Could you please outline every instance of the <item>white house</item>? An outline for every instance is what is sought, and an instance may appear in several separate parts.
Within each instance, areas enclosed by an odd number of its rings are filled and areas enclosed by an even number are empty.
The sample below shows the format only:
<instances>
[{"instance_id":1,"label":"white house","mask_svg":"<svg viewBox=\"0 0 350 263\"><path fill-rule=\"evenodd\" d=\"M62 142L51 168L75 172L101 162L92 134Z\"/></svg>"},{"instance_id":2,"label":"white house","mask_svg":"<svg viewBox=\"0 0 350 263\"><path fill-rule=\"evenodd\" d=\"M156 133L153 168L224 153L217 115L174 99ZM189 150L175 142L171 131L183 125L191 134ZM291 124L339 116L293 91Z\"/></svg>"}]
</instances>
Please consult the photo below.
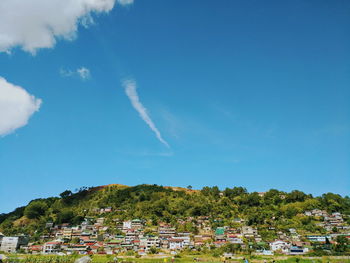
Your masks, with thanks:
<instances>
[{"instance_id":1,"label":"white house","mask_svg":"<svg viewBox=\"0 0 350 263\"><path fill-rule=\"evenodd\" d=\"M132 222L130 221L124 221L123 224L123 229L131 229L132 227Z\"/></svg>"},{"instance_id":2,"label":"white house","mask_svg":"<svg viewBox=\"0 0 350 263\"><path fill-rule=\"evenodd\" d=\"M183 239L177 238L173 238L169 240L169 249L172 250L178 250L183 248L184 246L184 244Z\"/></svg>"},{"instance_id":3,"label":"white house","mask_svg":"<svg viewBox=\"0 0 350 263\"><path fill-rule=\"evenodd\" d=\"M290 243L284 241L278 240L275 241L271 243L270 242L270 247L272 251L281 251L283 253L287 253L289 252L290 244Z\"/></svg>"},{"instance_id":4,"label":"white house","mask_svg":"<svg viewBox=\"0 0 350 263\"><path fill-rule=\"evenodd\" d=\"M51 241L53 242L48 242L44 244L43 249L43 253L46 254L54 254L59 252L61 247L61 243L56 241Z\"/></svg>"},{"instance_id":5,"label":"white house","mask_svg":"<svg viewBox=\"0 0 350 263\"><path fill-rule=\"evenodd\" d=\"M169 248L170 250L174 250L181 249L190 245L190 237L188 236L184 236L180 237L175 237L169 240Z\"/></svg>"},{"instance_id":6,"label":"white house","mask_svg":"<svg viewBox=\"0 0 350 263\"><path fill-rule=\"evenodd\" d=\"M146 250L148 250L153 247L158 248L160 247L160 239L157 237L148 237L146 241Z\"/></svg>"}]
</instances>

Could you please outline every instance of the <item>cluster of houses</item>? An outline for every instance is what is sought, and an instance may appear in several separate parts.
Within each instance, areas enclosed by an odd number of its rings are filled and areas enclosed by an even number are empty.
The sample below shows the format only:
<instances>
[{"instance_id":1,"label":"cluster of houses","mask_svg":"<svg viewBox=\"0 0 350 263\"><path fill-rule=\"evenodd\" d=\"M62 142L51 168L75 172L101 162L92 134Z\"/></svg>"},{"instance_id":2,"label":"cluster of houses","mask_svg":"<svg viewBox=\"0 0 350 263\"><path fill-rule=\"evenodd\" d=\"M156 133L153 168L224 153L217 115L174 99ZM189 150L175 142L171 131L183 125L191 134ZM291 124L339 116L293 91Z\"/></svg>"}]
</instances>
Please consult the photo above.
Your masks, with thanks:
<instances>
[{"instance_id":1,"label":"cluster of houses","mask_svg":"<svg viewBox=\"0 0 350 263\"><path fill-rule=\"evenodd\" d=\"M174 227L166 223L159 223L157 227L149 227L144 220L136 219L124 221L112 220L113 230L111 232L111 219L107 225L106 218L102 217L97 218L87 217L79 226L72 226L68 224L55 225L51 223L46 223L47 235L41 237L40 243L29 243L29 238L23 235L14 237L6 237L0 233L0 250L8 253L23 252L35 254L71 254L75 253L82 254L113 254L130 251L142 255L161 251L173 254L185 249L199 250L205 247L209 249L222 247L228 244L233 244L240 249L255 249L257 253L268 255L279 253L294 255L304 254L308 252L311 244L315 242L324 243L334 241L337 235L344 235L350 238L347 226L344 222L343 217L340 213L334 213L330 215L320 209L304 212L308 216L323 217L323 226L327 229L329 225L343 231L326 235L316 235L302 236L297 233L296 229L291 228L288 233L284 232L277 232L278 239L271 242L265 242L256 228L245 225L244 219L235 219L234 222L237 227L219 227L212 229L209 217L189 218L185 220L179 220L180 224L195 221L196 227L200 230L195 233L187 232L180 232ZM110 213L109 208L104 208L101 213ZM268 230L275 231L272 226Z\"/></svg>"},{"instance_id":2,"label":"cluster of houses","mask_svg":"<svg viewBox=\"0 0 350 263\"><path fill-rule=\"evenodd\" d=\"M339 231L348 231L350 230L350 226L345 224L342 214L338 212L335 212L331 214L328 214L327 211L316 209L315 209L311 211L306 211L305 214L306 216L310 216L318 218L324 220L317 225L324 228L328 231L333 231L334 233L334 230Z\"/></svg>"}]
</instances>

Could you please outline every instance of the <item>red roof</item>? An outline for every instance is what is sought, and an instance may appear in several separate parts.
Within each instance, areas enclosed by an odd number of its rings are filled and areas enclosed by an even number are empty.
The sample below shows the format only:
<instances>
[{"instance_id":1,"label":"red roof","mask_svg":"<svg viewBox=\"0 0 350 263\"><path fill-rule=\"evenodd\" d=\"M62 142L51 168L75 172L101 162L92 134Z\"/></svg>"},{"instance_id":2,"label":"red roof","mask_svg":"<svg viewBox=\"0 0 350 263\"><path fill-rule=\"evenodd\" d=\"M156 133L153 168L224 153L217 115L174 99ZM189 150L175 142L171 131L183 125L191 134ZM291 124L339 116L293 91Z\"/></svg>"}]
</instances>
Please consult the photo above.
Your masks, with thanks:
<instances>
[{"instance_id":1,"label":"red roof","mask_svg":"<svg viewBox=\"0 0 350 263\"><path fill-rule=\"evenodd\" d=\"M91 246L95 244L95 242L89 242L85 243L86 245Z\"/></svg>"},{"instance_id":2,"label":"red roof","mask_svg":"<svg viewBox=\"0 0 350 263\"><path fill-rule=\"evenodd\" d=\"M220 244L227 243L226 241L215 241L214 243L216 244Z\"/></svg>"},{"instance_id":3,"label":"red roof","mask_svg":"<svg viewBox=\"0 0 350 263\"><path fill-rule=\"evenodd\" d=\"M45 244L53 244L51 245L57 244L55 245L60 244L62 244L60 242L52 241L53 242L48 242Z\"/></svg>"},{"instance_id":4,"label":"red roof","mask_svg":"<svg viewBox=\"0 0 350 263\"><path fill-rule=\"evenodd\" d=\"M30 250L34 251L38 251L42 250L42 246L40 245L32 245L30 248Z\"/></svg>"}]
</instances>

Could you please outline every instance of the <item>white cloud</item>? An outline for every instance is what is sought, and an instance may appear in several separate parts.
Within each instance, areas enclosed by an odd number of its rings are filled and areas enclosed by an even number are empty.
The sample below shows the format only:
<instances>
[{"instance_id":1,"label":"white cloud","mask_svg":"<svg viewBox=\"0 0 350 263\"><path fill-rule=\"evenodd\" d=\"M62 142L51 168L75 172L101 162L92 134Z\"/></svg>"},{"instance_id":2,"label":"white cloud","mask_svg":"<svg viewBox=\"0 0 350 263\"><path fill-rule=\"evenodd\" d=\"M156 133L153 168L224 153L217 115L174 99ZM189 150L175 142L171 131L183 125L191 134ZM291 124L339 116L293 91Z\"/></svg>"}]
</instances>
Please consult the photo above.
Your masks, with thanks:
<instances>
[{"instance_id":1,"label":"white cloud","mask_svg":"<svg viewBox=\"0 0 350 263\"><path fill-rule=\"evenodd\" d=\"M0 77L0 136L3 136L12 132L17 129L26 125L29 119L35 112L39 110L42 100L36 98L21 87L12 84L8 82L4 78Z\"/></svg>"},{"instance_id":2,"label":"white cloud","mask_svg":"<svg viewBox=\"0 0 350 263\"><path fill-rule=\"evenodd\" d=\"M81 79L85 80L90 78L90 70L85 67L80 67L82 68L77 69L77 72Z\"/></svg>"},{"instance_id":3,"label":"white cloud","mask_svg":"<svg viewBox=\"0 0 350 263\"><path fill-rule=\"evenodd\" d=\"M137 88L136 83L134 80L127 80L123 82L123 84L126 94L130 100L130 101L132 105L139 114L140 116L146 123L149 127L155 134L158 140L166 146L169 147L169 145L162 137L159 131L153 122L149 115L147 110L142 104L139 99L136 89Z\"/></svg>"},{"instance_id":4,"label":"white cloud","mask_svg":"<svg viewBox=\"0 0 350 263\"><path fill-rule=\"evenodd\" d=\"M77 76L81 78L82 80L86 80L90 78L91 76L90 70L88 68L84 67L81 67L73 71L72 70L68 70L61 68L59 72L62 77L70 77Z\"/></svg>"},{"instance_id":5,"label":"white cloud","mask_svg":"<svg viewBox=\"0 0 350 263\"><path fill-rule=\"evenodd\" d=\"M27 52L35 53L37 49L44 48L51 48L55 45L57 37L71 40L75 38L79 24L86 26L94 22L91 15L93 13L109 12L114 6L116 0L23 0L0 0L0 52L10 52L11 49L18 46ZM134 3L130 0L117 0L117 3L124 5Z\"/></svg>"}]
</instances>

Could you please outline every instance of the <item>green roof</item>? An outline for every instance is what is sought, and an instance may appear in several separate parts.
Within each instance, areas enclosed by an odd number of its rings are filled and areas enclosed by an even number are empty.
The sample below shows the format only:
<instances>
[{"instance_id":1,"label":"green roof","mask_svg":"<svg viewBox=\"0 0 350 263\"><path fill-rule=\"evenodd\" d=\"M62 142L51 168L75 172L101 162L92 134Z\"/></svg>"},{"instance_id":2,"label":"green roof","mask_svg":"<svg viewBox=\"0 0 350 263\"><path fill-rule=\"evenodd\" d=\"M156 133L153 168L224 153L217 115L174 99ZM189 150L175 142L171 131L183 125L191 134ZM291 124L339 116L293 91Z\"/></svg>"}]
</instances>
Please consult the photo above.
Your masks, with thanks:
<instances>
[{"instance_id":1,"label":"green roof","mask_svg":"<svg viewBox=\"0 0 350 263\"><path fill-rule=\"evenodd\" d=\"M108 243L121 243L123 241L119 240L112 240Z\"/></svg>"},{"instance_id":2,"label":"green roof","mask_svg":"<svg viewBox=\"0 0 350 263\"><path fill-rule=\"evenodd\" d=\"M221 227L218 227L215 232L215 235L224 235L225 231L225 229Z\"/></svg>"}]
</instances>

